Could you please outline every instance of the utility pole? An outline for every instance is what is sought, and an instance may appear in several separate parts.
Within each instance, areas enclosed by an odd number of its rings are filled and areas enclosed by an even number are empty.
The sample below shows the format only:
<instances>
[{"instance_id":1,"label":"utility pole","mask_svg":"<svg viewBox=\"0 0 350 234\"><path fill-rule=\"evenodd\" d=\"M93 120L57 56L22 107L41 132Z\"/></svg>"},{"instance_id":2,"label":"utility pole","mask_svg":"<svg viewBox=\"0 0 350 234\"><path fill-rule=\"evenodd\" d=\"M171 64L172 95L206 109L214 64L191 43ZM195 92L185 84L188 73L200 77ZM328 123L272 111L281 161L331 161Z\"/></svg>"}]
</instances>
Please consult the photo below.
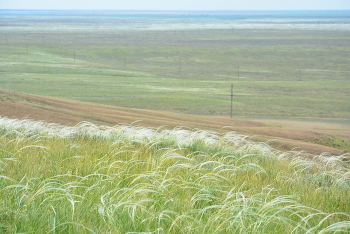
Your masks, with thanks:
<instances>
[{"instance_id":1,"label":"utility pole","mask_svg":"<svg viewBox=\"0 0 350 234\"><path fill-rule=\"evenodd\" d=\"M181 57L179 57L179 74L181 74Z\"/></svg>"},{"instance_id":2,"label":"utility pole","mask_svg":"<svg viewBox=\"0 0 350 234\"><path fill-rule=\"evenodd\" d=\"M233 84L231 84L231 106L230 117L232 120L233 114Z\"/></svg>"}]
</instances>

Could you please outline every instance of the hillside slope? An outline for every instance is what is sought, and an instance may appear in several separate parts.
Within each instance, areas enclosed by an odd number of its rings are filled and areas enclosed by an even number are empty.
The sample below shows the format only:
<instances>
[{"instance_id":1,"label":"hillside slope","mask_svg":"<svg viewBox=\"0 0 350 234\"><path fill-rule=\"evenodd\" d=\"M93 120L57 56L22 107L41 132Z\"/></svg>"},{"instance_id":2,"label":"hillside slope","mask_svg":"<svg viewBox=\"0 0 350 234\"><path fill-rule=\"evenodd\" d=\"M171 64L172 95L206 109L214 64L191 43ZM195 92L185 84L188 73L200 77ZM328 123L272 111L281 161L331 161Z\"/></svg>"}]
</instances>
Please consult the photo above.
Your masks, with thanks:
<instances>
[{"instance_id":1,"label":"hillside slope","mask_svg":"<svg viewBox=\"0 0 350 234\"><path fill-rule=\"evenodd\" d=\"M253 140L268 141L274 146L280 149L287 150L298 148L310 153L317 154L324 152L328 152L331 154L338 155L344 153L336 149L325 146L330 145L329 138L330 133L335 136L340 136L346 140L350 140L350 126L342 126L340 131L338 126L330 125L326 128L317 128L313 125L308 126L304 124L302 127L265 124L265 123L257 121L240 120L219 116L203 116L180 114L176 113L127 108L90 103L22 93L0 90L0 115L12 118L27 118L35 120L40 120L68 125L74 125L82 121L88 121L97 124L110 125L114 125L122 123L127 124L135 124L140 126L151 127L175 128L179 126L220 132L233 131L251 136ZM316 144L310 142L319 142L323 145Z\"/></svg>"},{"instance_id":2,"label":"hillside slope","mask_svg":"<svg viewBox=\"0 0 350 234\"><path fill-rule=\"evenodd\" d=\"M0 233L68 233L72 234L91 233L155 233L159 234L174 233L209 234L235 233L239 234L254 233L278 234L283 233L350 233L350 168L346 156L333 156L319 155L308 161L299 151L285 152L277 150L265 144L252 141L243 135L230 132L220 134L210 131L176 128L171 130L119 124L112 127L83 122L73 127L40 121L22 120L0 117Z\"/></svg>"}]
</instances>

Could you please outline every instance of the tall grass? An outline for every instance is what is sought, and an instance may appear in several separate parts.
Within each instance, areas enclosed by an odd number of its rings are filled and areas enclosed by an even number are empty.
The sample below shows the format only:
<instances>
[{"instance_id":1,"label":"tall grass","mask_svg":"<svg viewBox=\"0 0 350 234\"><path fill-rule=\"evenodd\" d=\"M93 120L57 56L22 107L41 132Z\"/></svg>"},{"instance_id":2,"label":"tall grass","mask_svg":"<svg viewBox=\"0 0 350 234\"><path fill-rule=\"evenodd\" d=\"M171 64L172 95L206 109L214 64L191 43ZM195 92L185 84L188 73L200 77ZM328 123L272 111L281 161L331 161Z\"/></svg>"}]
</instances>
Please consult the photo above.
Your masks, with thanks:
<instances>
[{"instance_id":1,"label":"tall grass","mask_svg":"<svg viewBox=\"0 0 350 234\"><path fill-rule=\"evenodd\" d=\"M24 120L0 118L0 233L348 233L350 229L350 171L344 159L349 155L339 157L320 155L311 160L304 158L302 152L280 152L263 143L252 142L247 137L230 132L225 134L181 128L171 130L146 128L128 125L118 125L113 127L99 126L84 122L74 127Z\"/></svg>"}]
</instances>

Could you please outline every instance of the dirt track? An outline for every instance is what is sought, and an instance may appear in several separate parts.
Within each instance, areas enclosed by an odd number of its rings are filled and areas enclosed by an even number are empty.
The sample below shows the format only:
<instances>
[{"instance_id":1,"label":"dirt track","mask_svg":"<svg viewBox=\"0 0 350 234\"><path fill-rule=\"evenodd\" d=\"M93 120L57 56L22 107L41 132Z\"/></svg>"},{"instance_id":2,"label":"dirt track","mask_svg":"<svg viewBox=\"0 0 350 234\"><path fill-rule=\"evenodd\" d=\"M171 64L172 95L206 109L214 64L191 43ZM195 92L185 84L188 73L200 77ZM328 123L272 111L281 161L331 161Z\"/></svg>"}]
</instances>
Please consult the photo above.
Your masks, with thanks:
<instances>
[{"instance_id":1,"label":"dirt track","mask_svg":"<svg viewBox=\"0 0 350 234\"><path fill-rule=\"evenodd\" d=\"M326 139L326 135L331 131L326 132L321 129L315 131L314 125L308 128L306 124L301 128L290 126L280 126L276 127L267 125L262 122L254 121L231 119L227 117L213 116L206 116L188 115L169 112L154 111L138 109L133 109L90 103L34 95L0 90L0 115L12 118L25 118L69 125L74 125L82 121L88 121L97 124L105 125L128 124L134 124L139 126L172 128L180 126L220 132L229 131L235 131L239 133L251 136L254 140L267 141L272 139L271 144L279 149L288 150L295 148L301 149L310 153L317 154L324 152L328 152L337 155L342 153L335 149L310 143L309 142L315 139ZM344 132L350 132L349 129L344 129Z\"/></svg>"}]
</instances>

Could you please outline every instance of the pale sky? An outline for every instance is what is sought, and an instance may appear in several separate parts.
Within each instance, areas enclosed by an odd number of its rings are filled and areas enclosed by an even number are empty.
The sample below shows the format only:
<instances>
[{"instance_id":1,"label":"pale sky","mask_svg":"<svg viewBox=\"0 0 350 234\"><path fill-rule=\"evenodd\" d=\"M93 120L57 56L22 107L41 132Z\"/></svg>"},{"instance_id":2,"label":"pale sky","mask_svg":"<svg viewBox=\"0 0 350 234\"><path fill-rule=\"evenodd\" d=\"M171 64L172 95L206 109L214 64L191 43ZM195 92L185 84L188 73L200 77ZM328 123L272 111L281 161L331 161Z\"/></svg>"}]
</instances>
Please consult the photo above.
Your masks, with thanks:
<instances>
[{"instance_id":1,"label":"pale sky","mask_svg":"<svg viewBox=\"0 0 350 234\"><path fill-rule=\"evenodd\" d=\"M350 10L350 0L0 0L0 9L45 9L50 10L71 9L112 10L341 10Z\"/></svg>"}]
</instances>

